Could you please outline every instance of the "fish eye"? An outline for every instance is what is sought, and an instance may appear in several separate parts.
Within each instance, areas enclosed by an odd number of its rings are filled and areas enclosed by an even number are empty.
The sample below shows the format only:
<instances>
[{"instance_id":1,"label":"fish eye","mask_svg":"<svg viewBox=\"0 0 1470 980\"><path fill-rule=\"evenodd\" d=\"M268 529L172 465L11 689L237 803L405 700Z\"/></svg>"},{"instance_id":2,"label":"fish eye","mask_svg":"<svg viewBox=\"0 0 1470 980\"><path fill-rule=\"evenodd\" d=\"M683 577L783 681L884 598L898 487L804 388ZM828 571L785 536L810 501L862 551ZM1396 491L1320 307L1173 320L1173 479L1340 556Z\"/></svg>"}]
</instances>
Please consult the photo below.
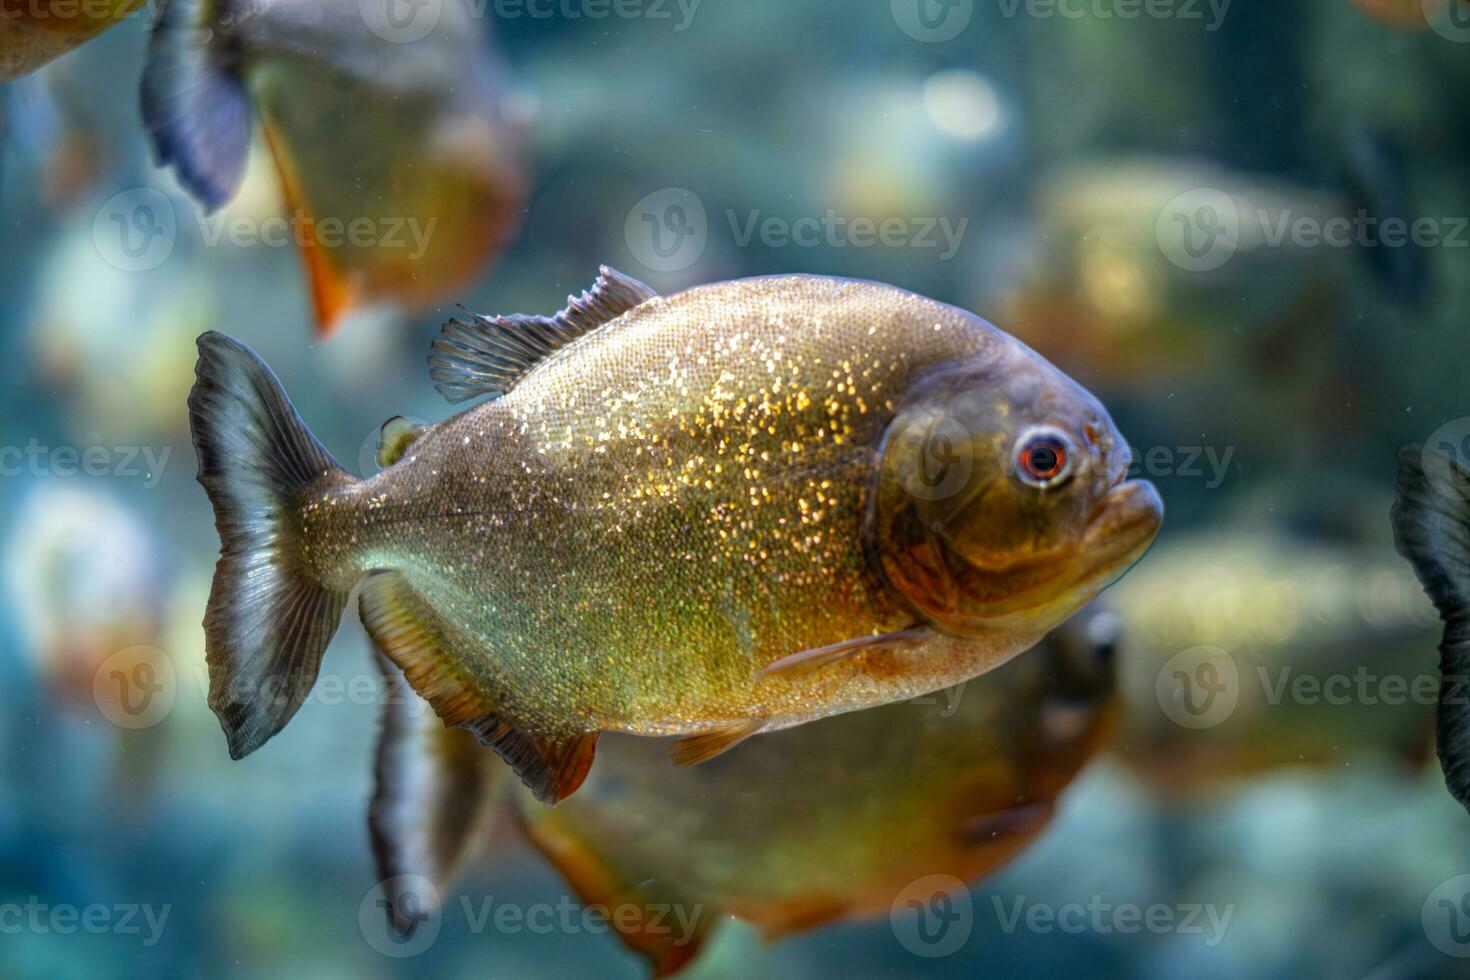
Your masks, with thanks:
<instances>
[{"instance_id":1,"label":"fish eye","mask_svg":"<svg viewBox=\"0 0 1470 980\"><path fill-rule=\"evenodd\" d=\"M1058 429L1048 426L1028 428L1016 442L1016 471L1022 482L1038 489L1047 489L1059 486L1067 481L1075 470L1075 451L1071 439Z\"/></svg>"}]
</instances>

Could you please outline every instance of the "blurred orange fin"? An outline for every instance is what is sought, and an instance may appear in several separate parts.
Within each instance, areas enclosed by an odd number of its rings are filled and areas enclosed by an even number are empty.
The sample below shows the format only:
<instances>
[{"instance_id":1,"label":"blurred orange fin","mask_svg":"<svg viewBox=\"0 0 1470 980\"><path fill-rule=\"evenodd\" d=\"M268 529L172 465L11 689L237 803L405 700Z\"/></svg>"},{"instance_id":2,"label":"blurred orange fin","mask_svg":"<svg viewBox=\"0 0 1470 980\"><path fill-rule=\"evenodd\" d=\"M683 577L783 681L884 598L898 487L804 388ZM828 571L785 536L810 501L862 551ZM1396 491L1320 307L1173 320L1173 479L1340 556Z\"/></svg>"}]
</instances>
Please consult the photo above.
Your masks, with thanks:
<instances>
[{"instance_id":1,"label":"blurred orange fin","mask_svg":"<svg viewBox=\"0 0 1470 980\"><path fill-rule=\"evenodd\" d=\"M732 748L745 739L759 732L766 722L763 718L753 718L726 724L716 728L679 739L671 750L672 759L676 766L691 766L708 760Z\"/></svg>"},{"instance_id":2,"label":"blurred orange fin","mask_svg":"<svg viewBox=\"0 0 1470 980\"><path fill-rule=\"evenodd\" d=\"M690 899L666 876L647 878L614 868L606 856L574 832L575 825L565 825L558 811L547 811L531 819L516 811L516 818L526 836L563 877L585 905L598 906L613 911L632 907L640 913L636 916L612 915L609 925L627 947L647 960L655 978L674 976L695 959L709 934L727 913L718 908Z\"/></svg>"},{"instance_id":3,"label":"blurred orange fin","mask_svg":"<svg viewBox=\"0 0 1470 980\"><path fill-rule=\"evenodd\" d=\"M317 240L315 218L307 204L298 173L286 149L286 142L269 121L264 121L262 129L279 175L286 204L293 221L299 223L298 233L302 259L306 272L317 323L317 335L322 338L330 337L346 314L356 307L362 298L358 286L339 271L326 248Z\"/></svg>"}]
</instances>

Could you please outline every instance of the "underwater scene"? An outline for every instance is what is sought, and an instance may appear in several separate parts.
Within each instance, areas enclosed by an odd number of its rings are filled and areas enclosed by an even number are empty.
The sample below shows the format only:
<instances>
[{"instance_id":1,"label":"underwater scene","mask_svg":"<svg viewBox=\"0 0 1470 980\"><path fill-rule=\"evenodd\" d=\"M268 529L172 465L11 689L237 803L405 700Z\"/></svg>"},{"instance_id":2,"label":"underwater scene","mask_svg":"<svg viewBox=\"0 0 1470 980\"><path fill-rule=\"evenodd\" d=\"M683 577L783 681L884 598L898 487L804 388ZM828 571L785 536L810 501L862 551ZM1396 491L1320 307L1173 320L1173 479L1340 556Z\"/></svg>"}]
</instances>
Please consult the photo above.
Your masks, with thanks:
<instances>
[{"instance_id":1,"label":"underwater scene","mask_svg":"<svg viewBox=\"0 0 1470 980\"><path fill-rule=\"evenodd\" d=\"M0 978L753 977L1470 978L1470 1L1431 0L0 0Z\"/></svg>"}]
</instances>

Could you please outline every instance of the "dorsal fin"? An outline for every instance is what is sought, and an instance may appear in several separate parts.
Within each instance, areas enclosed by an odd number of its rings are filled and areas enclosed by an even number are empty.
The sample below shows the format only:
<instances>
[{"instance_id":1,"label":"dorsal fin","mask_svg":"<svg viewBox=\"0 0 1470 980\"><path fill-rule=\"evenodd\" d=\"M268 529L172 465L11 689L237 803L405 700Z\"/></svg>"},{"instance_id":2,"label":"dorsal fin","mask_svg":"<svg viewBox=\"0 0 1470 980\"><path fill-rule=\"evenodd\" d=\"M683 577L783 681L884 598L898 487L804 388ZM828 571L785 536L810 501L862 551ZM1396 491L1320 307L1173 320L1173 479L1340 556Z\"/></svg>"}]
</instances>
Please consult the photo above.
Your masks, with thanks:
<instances>
[{"instance_id":1,"label":"dorsal fin","mask_svg":"<svg viewBox=\"0 0 1470 980\"><path fill-rule=\"evenodd\" d=\"M569 296L567 306L553 317L518 315L491 317L470 313L471 321L455 319L444 324L442 335L434 340L429 360L431 377L440 393L453 404L482 394L502 395L538 363L564 347L658 294L651 287L603 265L598 278L591 288L578 297Z\"/></svg>"},{"instance_id":2,"label":"dorsal fin","mask_svg":"<svg viewBox=\"0 0 1470 980\"><path fill-rule=\"evenodd\" d=\"M397 462L428 426L424 424L411 421L402 416L395 416L384 422L380 429L376 458L379 468L386 468Z\"/></svg>"}]
</instances>

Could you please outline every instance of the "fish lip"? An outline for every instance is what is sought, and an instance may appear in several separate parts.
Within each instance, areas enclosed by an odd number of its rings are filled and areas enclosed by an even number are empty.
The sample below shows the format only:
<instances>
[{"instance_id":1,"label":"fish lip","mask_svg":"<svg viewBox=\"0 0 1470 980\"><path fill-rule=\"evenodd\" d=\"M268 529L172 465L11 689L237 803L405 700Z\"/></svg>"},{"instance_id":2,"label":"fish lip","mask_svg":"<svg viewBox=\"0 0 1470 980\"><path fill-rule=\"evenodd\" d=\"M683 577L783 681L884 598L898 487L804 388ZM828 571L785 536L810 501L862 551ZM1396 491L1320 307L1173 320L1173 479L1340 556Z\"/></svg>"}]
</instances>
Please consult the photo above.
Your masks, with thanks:
<instances>
[{"instance_id":1,"label":"fish lip","mask_svg":"<svg viewBox=\"0 0 1470 980\"><path fill-rule=\"evenodd\" d=\"M1157 489L1148 480L1128 480L1120 477L1094 508L1086 523L1081 549L1083 554L1090 556L1087 568L1078 579L1080 584L1121 565L1124 569L1139 559L1155 539L1162 525L1164 506ZM1126 476L1126 464L1121 475Z\"/></svg>"}]
</instances>

